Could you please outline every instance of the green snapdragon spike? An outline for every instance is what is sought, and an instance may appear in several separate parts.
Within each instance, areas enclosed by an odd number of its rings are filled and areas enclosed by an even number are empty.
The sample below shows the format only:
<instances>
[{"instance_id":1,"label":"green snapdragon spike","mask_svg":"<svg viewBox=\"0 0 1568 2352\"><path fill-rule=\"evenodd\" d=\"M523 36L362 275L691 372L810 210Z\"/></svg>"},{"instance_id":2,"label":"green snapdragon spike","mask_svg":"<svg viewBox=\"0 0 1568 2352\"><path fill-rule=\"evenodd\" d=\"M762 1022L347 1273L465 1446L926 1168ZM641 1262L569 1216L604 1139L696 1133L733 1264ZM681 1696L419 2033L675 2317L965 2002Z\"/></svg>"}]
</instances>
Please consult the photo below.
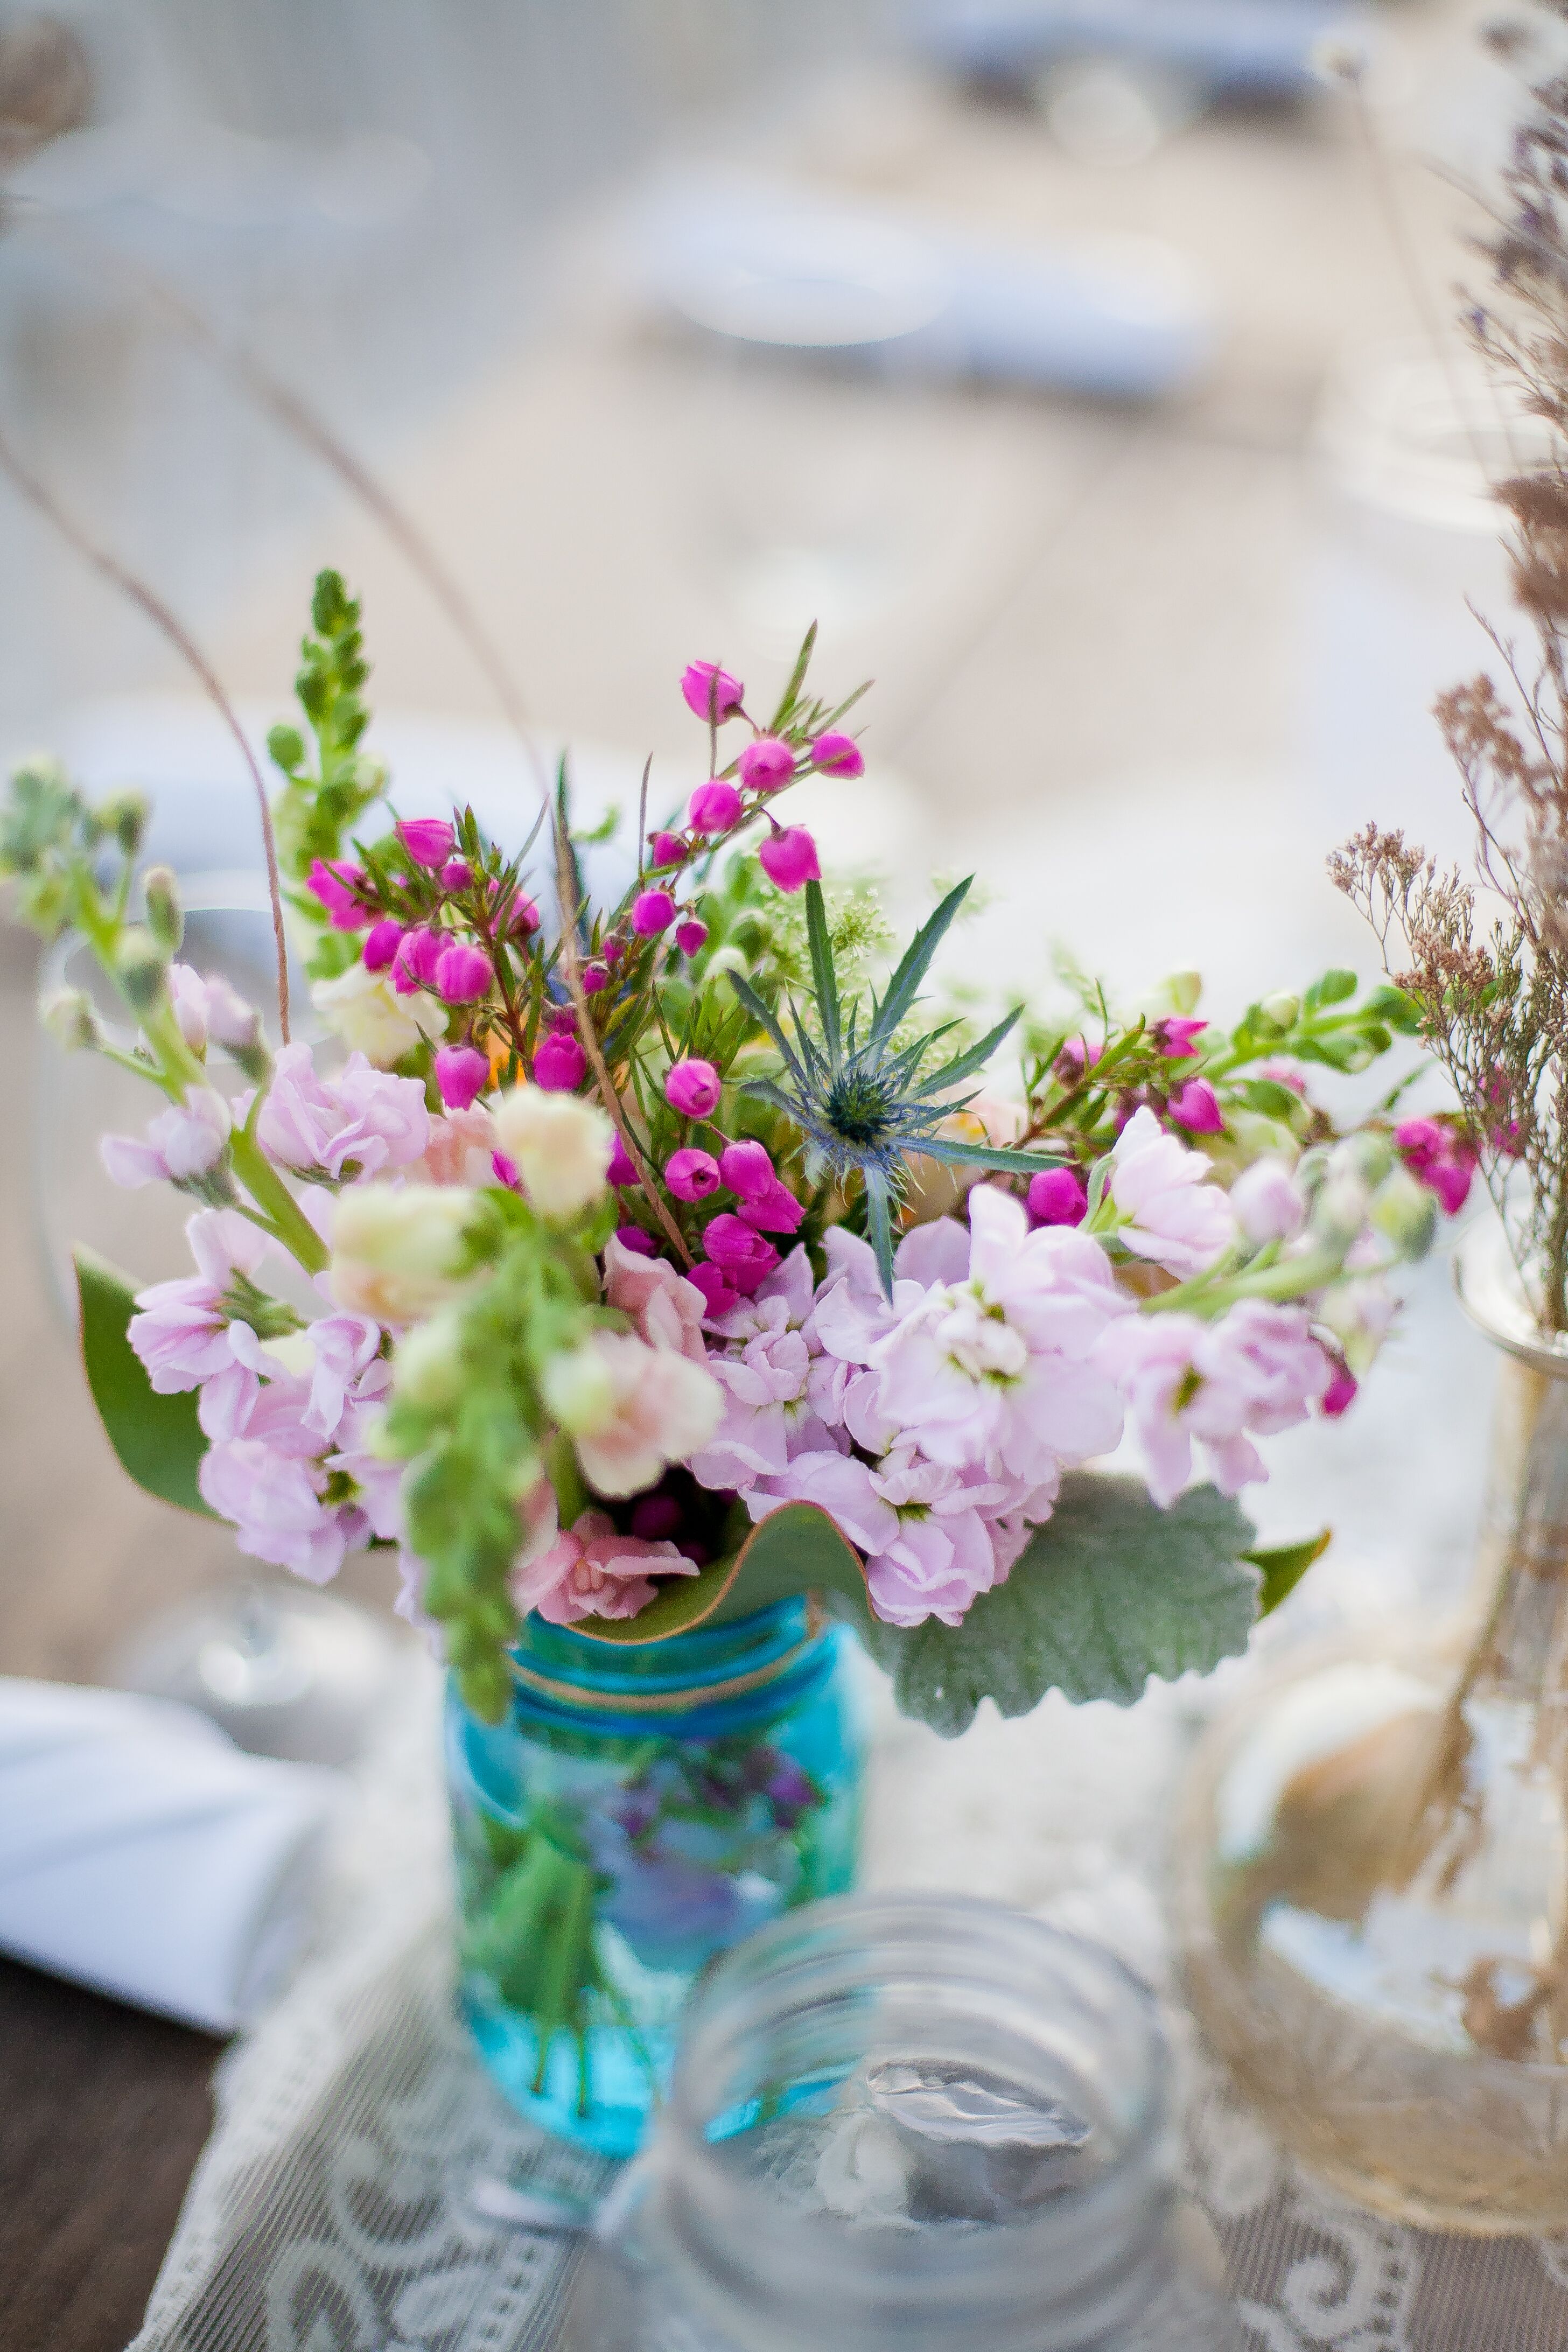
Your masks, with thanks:
<instances>
[{"instance_id":1,"label":"green snapdragon spike","mask_svg":"<svg viewBox=\"0 0 1568 2352\"><path fill-rule=\"evenodd\" d=\"M973 1097L954 1092L983 1069L1021 1015L1018 1006L970 1049L930 1067L932 1052L956 1024L899 1043L931 961L972 885L967 878L948 894L911 940L880 998L874 997L862 1035L858 1005L843 1006L820 883L805 885L808 943L820 1044L791 1002L791 1036L778 1015L740 973L731 974L731 985L749 1013L764 1030L781 1058L783 1079L741 1080L741 1089L781 1110L799 1126L837 1181L858 1172L866 1194L868 1231L886 1290L891 1292L894 1219L905 1160L912 1155L1021 1177L1061 1166L1060 1156L961 1141L941 1135L942 1125Z\"/></svg>"}]
</instances>

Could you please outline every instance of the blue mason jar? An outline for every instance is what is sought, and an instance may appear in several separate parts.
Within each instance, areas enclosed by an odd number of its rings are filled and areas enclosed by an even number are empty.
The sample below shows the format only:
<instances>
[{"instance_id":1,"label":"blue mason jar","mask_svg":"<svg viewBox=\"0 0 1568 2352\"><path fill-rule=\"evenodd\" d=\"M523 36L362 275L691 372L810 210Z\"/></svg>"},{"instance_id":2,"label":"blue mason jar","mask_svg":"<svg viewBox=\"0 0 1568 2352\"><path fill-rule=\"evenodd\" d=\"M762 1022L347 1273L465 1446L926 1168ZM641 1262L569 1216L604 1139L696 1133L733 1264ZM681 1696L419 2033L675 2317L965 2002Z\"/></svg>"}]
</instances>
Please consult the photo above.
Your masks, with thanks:
<instances>
[{"instance_id":1,"label":"blue mason jar","mask_svg":"<svg viewBox=\"0 0 1568 2352\"><path fill-rule=\"evenodd\" d=\"M504 1723L484 1724L452 1692L448 1705L448 1776L454 1813L465 2011L485 2063L512 2104L548 2130L610 2156L631 2155L668 2084L679 2022L690 1985L714 1956L791 1907L850 1888L858 1862L865 1736L853 1633L818 1620L812 1603L792 1598L741 1620L640 1645L613 1644L530 1618L512 1654L514 1699Z\"/></svg>"}]
</instances>

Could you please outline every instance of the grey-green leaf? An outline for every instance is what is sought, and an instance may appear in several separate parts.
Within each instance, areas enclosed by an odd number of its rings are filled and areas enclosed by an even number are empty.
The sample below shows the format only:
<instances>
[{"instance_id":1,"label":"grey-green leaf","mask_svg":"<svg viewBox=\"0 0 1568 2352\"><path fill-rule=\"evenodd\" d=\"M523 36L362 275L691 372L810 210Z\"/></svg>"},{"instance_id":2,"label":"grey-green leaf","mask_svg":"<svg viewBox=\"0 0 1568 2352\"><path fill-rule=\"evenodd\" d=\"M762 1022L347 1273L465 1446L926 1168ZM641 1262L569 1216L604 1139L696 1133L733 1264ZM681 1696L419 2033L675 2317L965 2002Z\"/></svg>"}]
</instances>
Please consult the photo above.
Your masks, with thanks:
<instances>
[{"instance_id":1,"label":"grey-green leaf","mask_svg":"<svg viewBox=\"0 0 1568 2352\"><path fill-rule=\"evenodd\" d=\"M990 1696L1004 1717L1027 1714L1054 1687L1076 1704L1098 1698L1130 1706L1154 1676L1171 1681L1187 1670L1210 1671L1222 1658L1243 1652L1258 1612L1259 1575L1242 1557L1255 1532L1237 1506L1206 1485L1190 1491L1162 1512L1136 1479L1081 1472L1066 1477L1052 1518L1036 1533L1004 1585L975 1599L960 1626L949 1628L933 1620L904 1630L856 1614L872 1656L891 1675L899 1706L949 1738L966 1730L983 1696Z\"/></svg>"}]
</instances>

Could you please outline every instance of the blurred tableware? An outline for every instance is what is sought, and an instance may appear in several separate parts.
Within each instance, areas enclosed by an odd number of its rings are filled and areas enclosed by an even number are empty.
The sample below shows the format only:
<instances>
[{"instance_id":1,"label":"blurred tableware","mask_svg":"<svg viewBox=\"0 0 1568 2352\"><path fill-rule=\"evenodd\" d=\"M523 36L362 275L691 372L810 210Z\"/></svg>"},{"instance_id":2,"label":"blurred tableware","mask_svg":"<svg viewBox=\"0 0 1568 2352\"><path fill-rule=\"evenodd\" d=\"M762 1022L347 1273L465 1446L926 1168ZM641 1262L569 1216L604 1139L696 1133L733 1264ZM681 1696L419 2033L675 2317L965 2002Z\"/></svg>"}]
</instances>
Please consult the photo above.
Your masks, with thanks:
<instances>
[{"instance_id":1,"label":"blurred tableware","mask_svg":"<svg viewBox=\"0 0 1568 2352\"><path fill-rule=\"evenodd\" d=\"M1207 98L1275 99L1300 95L1313 80L1313 51L1325 37L1343 33L1363 37L1369 13L1330 0L905 0L900 17L907 41L944 69L979 81L1028 88L1056 67L1094 58L1175 74Z\"/></svg>"},{"instance_id":2,"label":"blurred tableware","mask_svg":"<svg viewBox=\"0 0 1568 2352\"><path fill-rule=\"evenodd\" d=\"M0 1678L0 1948L36 1966L210 2031L227 2033L250 2017L287 1970L308 1921L322 1838L342 1792L334 1774L239 1753L212 1723L188 1709L110 1691Z\"/></svg>"},{"instance_id":3,"label":"blurred tableware","mask_svg":"<svg viewBox=\"0 0 1568 2352\"><path fill-rule=\"evenodd\" d=\"M1151 1996L1106 1951L996 1905L934 1895L850 1897L810 1906L757 1933L705 1975L689 2010L674 2084L649 2152L625 2174L602 2209L567 2317L569 2352L651 2352L676 2342L784 2352L830 2343L840 2352L950 2352L980 2345L1000 2352L1232 2351L1240 2335L1215 2276L1218 2250L1184 2216L1174 2189L1164 2045Z\"/></svg>"}]
</instances>

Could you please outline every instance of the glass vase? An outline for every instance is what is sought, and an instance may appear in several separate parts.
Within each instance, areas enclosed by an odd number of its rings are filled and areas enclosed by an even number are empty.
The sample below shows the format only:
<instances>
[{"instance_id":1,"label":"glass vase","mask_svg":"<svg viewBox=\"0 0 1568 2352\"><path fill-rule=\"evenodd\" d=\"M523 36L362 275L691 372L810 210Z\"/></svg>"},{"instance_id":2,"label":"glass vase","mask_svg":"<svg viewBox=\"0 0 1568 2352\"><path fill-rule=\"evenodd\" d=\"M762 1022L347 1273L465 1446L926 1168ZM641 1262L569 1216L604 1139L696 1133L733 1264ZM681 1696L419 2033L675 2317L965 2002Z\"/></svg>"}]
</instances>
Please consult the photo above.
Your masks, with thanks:
<instances>
[{"instance_id":1,"label":"glass vase","mask_svg":"<svg viewBox=\"0 0 1568 2352\"><path fill-rule=\"evenodd\" d=\"M1471 1612L1450 1634L1421 1622L1302 1654L1258 1680L1208 1731L1194 1759L1178 1834L1173 1906L1187 1990L1205 2033L1276 2136L1318 2174L1363 2204L1415 2226L1492 2235L1568 2226L1568 1339L1537 1329L1495 1223L1472 1234L1458 1265L1463 1304L1501 1352L1490 1482Z\"/></svg>"},{"instance_id":2,"label":"glass vase","mask_svg":"<svg viewBox=\"0 0 1568 2352\"><path fill-rule=\"evenodd\" d=\"M858 1862L865 1736L853 1634L819 1621L813 1603L790 1599L732 1622L638 1645L613 1644L530 1618L513 1655L514 1701L501 1725L480 1722L453 1693L448 1708L448 1761L458 1884L464 2007L484 2062L512 2104L546 2129L610 2157L631 2155L668 2084L678 2023L692 1982L716 1955L790 1907L849 1888Z\"/></svg>"}]
</instances>

